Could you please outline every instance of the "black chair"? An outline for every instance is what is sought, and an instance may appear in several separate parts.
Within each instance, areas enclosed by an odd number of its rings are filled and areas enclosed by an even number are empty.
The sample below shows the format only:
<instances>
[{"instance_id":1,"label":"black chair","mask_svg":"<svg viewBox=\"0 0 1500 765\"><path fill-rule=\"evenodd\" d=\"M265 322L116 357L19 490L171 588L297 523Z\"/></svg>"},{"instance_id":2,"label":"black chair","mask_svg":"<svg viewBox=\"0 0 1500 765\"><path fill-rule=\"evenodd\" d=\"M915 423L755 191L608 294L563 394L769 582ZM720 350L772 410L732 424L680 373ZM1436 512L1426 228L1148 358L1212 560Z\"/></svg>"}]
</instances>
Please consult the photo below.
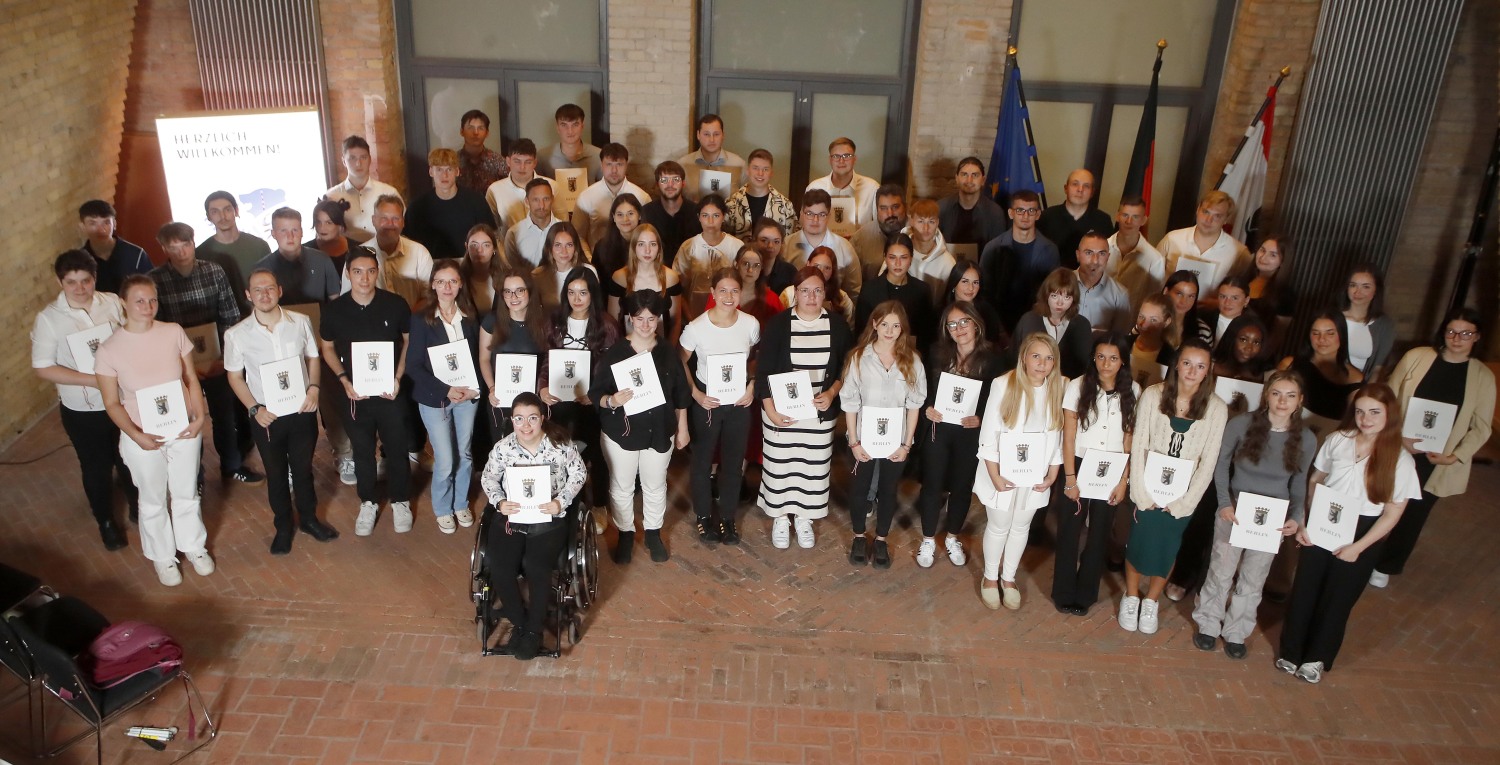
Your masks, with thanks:
<instances>
[{"instance_id":1,"label":"black chair","mask_svg":"<svg viewBox=\"0 0 1500 765\"><path fill-rule=\"evenodd\" d=\"M590 515L583 503L575 500L567 514L566 541L553 575L552 596L546 623L548 637L539 655L556 658L561 655L564 645L575 645L580 642L583 630L583 616L598 594L598 551ZM487 505L481 515L472 552L469 581L471 600L475 603L477 634L483 656L511 654L502 642L492 645L501 620L494 605L495 594L491 584L487 564L486 539L490 523L503 522L493 505Z\"/></svg>"},{"instance_id":2,"label":"black chair","mask_svg":"<svg viewBox=\"0 0 1500 765\"><path fill-rule=\"evenodd\" d=\"M194 702L202 709L204 726L201 739L172 762L177 762L200 749L216 736L216 730L202 697L188 672L181 666L143 672L109 688L96 687L80 668L71 653L59 644L75 645L83 640L80 634L56 635L57 642L49 641L23 619L12 620L12 626L31 657L42 687L90 727L86 730L68 739L45 753L46 757L54 757L92 734L96 740L96 760L102 765L103 729L123 715L155 697L175 681L181 680L188 706L190 739L197 723ZM44 695L41 704L40 750L47 748L48 728Z\"/></svg>"},{"instance_id":3,"label":"black chair","mask_svg":"<svg viewBox=\"0 0 1500 765\"><path fill-rule=\"evenodd\" d=\"M0 663L25 685L0 702L0 706L14 703L24 695L27 701L29 744L35 757L41 756L37 732L37 713L40 708L38 689L40 674L28 648L12 625L12 620L25 623L39 639L51 641L69 655L80 655L108 625L108 620L81 600L70 597L54 597L40 604L0 619Z\"/></svg>"},{"instance_id":4,"label":"black chair","mask_svg":"<svg viewBox=\"0 0 1500 765\"><path fill-rule=\"evenodd\" d=\"M20 605L34 594L45 589L40 578L0 562L0 613L12 610Z\"/></svg>"}]
</instances>

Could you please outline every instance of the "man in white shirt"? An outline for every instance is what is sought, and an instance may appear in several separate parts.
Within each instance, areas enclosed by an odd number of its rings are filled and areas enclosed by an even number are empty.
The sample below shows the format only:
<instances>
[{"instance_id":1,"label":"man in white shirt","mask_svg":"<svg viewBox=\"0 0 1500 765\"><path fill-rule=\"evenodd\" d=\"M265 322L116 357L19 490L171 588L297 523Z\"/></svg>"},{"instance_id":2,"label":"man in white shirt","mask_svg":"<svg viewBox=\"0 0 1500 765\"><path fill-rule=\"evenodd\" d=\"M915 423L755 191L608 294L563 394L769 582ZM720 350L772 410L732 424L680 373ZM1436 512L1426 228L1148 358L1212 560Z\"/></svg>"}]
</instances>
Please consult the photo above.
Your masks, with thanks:
<instances>
[{"instance_id":1,"label":"man in white shirt","mask_svg":"<svg viewBox=\"0 0 1500 765\"><path fill-rule=\"evenodd\" d=\"M607 233L610 222L610 211L615 199L622 193L632 194L643 206L652 202L649 193L626 178L629 159L628 149L620 143L609 143L600 152L602 176L599 181L588 186L579 196L570 220L579 232L580 238L592 248Z\"/></svg>"},{"instance_id":2,"label":"man in white shirt","mask_svg":"<svg viewBox=\"0 0 1500 765\"><path fill-rule=\"evenodd\" d=\"M840 288L855 300L862 283L862 267L849 241L828 230L828 223L831 207L831 200L828 192L817 189L809 189L803 196L799 231L785 237L781 258L799 269L805 266L812 250L819 246L826 246L833 250L836 256Z\"/></svg>"},{"instance_id":3,"label":"man in white shirt","mask_svg":"<svg viewBox=\"0 0 1500 765\"><path fill-rule=\"evenodd\" d=\"M1166 272L1170 274L1182 269L1191 270L1198 274L1200 297L1216 296L1219 283L1229 276L1243 272L1251 263L1251 255L1247 248L1224 230L1228 221L1233 219L1236 207L1233 198L1223 191L1213 190L1204 195L1198 204L1195 226L1169 232L1156 247L1166 260Z\"/></svg>"},{"instance_id":4,"label":"man in white shirt","mask_svg":"<svg viewBox=\"0 0 1500 765\"><path fill-rule=\"evenodd\" d=\"M907 273L909 277L922 281L932 289L933 306L942 306L944 302L947 280L956 263L943 238L939 222L939 208L936 201L924 198L913 201L908 225L905 231L911 238L913 243L912 259Z\"/></svg>"},{"instance_id":5,"label":"man in white shirt","mask_svg":"<svg viewBox=\"0 0 1500 765\"><path fill-rule=\"evenodd\" d=\"M809 190L818 189L828 192L832 198L853 198L853 220L845 222L831 221L831 225L846 225L850 232L867 222L876 219L877 191L880 185L875 179L855 173L854 169L857 161L856 147L852 139L840 137L833 140L829 146L829 160L831 171L829 175L814 180L807 186Z\"/></svg>"},{"instance_id":6,"label":"man in white shirt","mask_svg":"<svg viewBox=\"0 0 1500 765\"><path fill-rule=\"evenodd\" d=\"M698 192L698 172L705 169L721 171L742 175L745 162L741 156L723 149L724 137L724 124L721 117L715 114L705 114L698 119L694 129L699 149L681 156L677 161L686 171L684 195L695 203L700 196Z\"/></svg>"},{"instance_id":7,"label":"man in white shirt","mask_svg":"<svg viewBox=\"0 0 1500 765\"><path fill-rule=\"evenodd\" d=\"M1110 252L1108 240L1102 232L1088 231L1081 237L1075 252L1079 266L1076 271L1079 282L1079 314L1087 318L1096 333L1111 332L1127 334L1133 326L1135 317L1128 293L1105 272Z\"/></svg>"},{"instance_id":8,"label":"man in white shirt","mask_svg":"<svg viewBox=\"0 0 1500 765\"><path fill-rule=\"evenodd\" d=\"M585 115L583 108L570 103L559 106L555 113L555 123L558 136L558 143L550 147L538 157L537 173L555 179L558 169L585 169L588 185L597 182L602 177L601 152L599 148L585 142L582 137Z\"/></svg>"},{"instance_id":9,"label":"man in white shirt","mask_svg":"<svg viewBox=\"0 0 1500 765\"><path fill-rule=\"evenodd\" d=\"M1106 272L1125 289L1130 298L1133 312L1138 311L1147 295L1159 293L1163 290L1167 274L1164 258L1147 240L1142 233L1149 221L1144 200L1140 195L1129 195L1121 199L1116 217L1117 231L1109 239L1110 255Z\"/></svg>"},{"instance_id":10,"label":"man in white shirt","mask_svg":"<svg viewBox=\"0 0 1500 765\"><path fill-rule=\"evenodd\" d=\"M535 144L530 139L520 138L513 142L506 158L509 174L490 186L486 194L487 201L494 215L502 237L509 228L527 217L526 189L531 181L540 178L551 185L551 180L536 173L537 153Z\"/></svg>"},{"instance_id":11,"label":"man in white shirt","mask_svg":"<svg viewBox=\"0 0 1500 765\"><path fill-rule=\"evenodd\" d=\"M518 264L524 260L533 268L540 265L547 232L553 225L562 222L552 215L553 189L545 177L538 177L525 186L525 202L528 214L507 230L504 243L505 256L511 264Z\"/></svg>"},{"instance_id":12,"label":"man in white shirt","mask_svg":"<svg viewBox=\"0 0 1500 765\"><path fill-rule=\"evenodd\" d=\"M405 206L399 196L387 195L377 199L374 219L376 235L367 245L376 255L379 266L377 286L403 297L409 306L416 306L426 295L433 261L429 251L422 245L401 235L405 222ZM352 284L346 269L342 278L341 293L349 293Z\"/></svg>"},{"instance_id":13,"label":"man in white shirt","mask_svg":"<svg viewBox=\"0 0 1500 765\"><path fill-rule=\"evenodd\" d=\"M876 191L876 217L860 226L850 240L861 264L863 281L870 281L884 269L885 258L884 253L885 244L890 237L905 230L908 224L908 216L905 200L905 189L898 184L885 184Z\"/></svg>"},{"instance_id":14,"label":"man in white shirt","mask_svg":"<svg viewBox=\"0 0 1500 765\"><path fill-rule=\"evenodd\" d=\"M360 136L352 135L344 139L342 161L346 170L346 177L343 182L329 189L325 194L325 198L346 201L351 205L345 214L346 236L361 244L368 241L375 236L373 217L377 200L383 196L390 195L400 198L399 192L392 186L370 177L371 152L368 142Z\"/></svg>"}]
</instances>

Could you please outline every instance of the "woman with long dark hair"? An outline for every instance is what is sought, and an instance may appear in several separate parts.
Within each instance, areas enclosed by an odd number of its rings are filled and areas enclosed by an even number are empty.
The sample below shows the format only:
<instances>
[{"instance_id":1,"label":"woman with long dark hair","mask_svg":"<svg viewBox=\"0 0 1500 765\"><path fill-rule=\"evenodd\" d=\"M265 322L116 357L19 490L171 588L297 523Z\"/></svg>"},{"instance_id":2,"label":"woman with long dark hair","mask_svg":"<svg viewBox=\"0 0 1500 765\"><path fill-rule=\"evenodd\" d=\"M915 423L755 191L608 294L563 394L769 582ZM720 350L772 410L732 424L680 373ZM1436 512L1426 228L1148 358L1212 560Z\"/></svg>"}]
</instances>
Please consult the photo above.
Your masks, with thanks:
<instances>
[{"instance_id":1,"label":"woman with long dark hair","mask_svg":"<svg viewBox=\"0 0 1500 765\"><path fill-rule=\"evenodd\" d=\"M1345 321L1337 312L1326 310L1315 316L1309 328L1307 341L1299 349L1297 354L1283 359L1277 368L1297 371L1304 381L1305 406L1314 417L1308 418L1308 424L1320 438L1330 432L1346 411L1349 395L1367 379L1349 360L1347 327Z\"/></svg>"},{"instance_id":2,"label":"woman with long dark hair","mask_svg":"<svg viewBox=\"0 0 1500 765\"><path fill-rule=\"evenodd\" d=\"M735 266L739 273L743 284L739 309L757 319L763 329L769 319L787 307L769 286L767 282L769 271L762 256L753 246L745 245L736 256Z\"/></svg>"},{"instance_id":3,"label":"woman with long dark hair","mask_svg":"<svg viewBox=\"0 0 1500 765\"><path fill-rule=\"evenodd\" d=\"M1035 305L1017 321L1015 337L1025 337L1033 333L1047 334L1058 346L1060 355L1057 360L1063 376L1070 378L1082 375L1087 368L1092 330L1089 319L1079 313L1080 288L1078 279L1074 271L1060 267L1048 274L1037 291Z\"/></svg>"},{"instance_id":4,"label":"woman with long dark hair","mask_svg":"<svg viewBox=\"0 0 1500 765\"><path fill-rule=\"evenodd\" d=\"M494 309L482 319L478 351L481 377L489 393L488 397L494 428L491 433L500 436L509 432L509 402L498 400L495 388L495 356L501 353L526 354L538 357L538 371L546 341L547 319L529 270L521 269L509 272L502 278Z\"/></svg>"},{"instance_id":5,"label":"woman with long dark hair","mask_svg":"<svg viewBox=\"0 0 1500 765\"><path fill-rule=\"evenodd\" d=\"M496 287L508 269L506 259L500 244L500 236L492 225L480 223L471 228L467 234L465 253L459 264L466 290L480 315L490 312L494 308Z\"/></svg>"},{"instance_id":6,"label":"woman with long dark hair","mask_svg":"<svg viewBox=\"0 0 1500 765\"><path fill-rule=\"evenodd\" d=\"M430 496L437 526L445 534L455 533L455 526L472 527L473 517L469 505L469 490L473 467L472 455L473 429L481 393L477 388L462 388L444 383L434 374L429 348L461 341L471 364L477 364L478 326L477 312L465 289L459 261L443 258L434 264L429 281L429 290L420 310L412 314L405 371L413 382L412 395L434 451Z\"/></svg>"},{"instance_id":7,"label":"woman with long dark hair","mask_svg":"<svg viewBox=\"0 0 1500 765\"><path fill-rule=\"evenodd\" d=\"M1250 309L1260 317L1269 331L1265 341L1266 348L1273 354L1280 348L1297 305L1297 293L1293 283L1291 260L1293 247L1290 238L1280 233L1273 233L1263 238L1254 255L1253 264L1244 274L1249 286Z\"/></svg>"},{"instance_id":8,"label":"woman with long dark hair","mask_svg":"<svg viewBox=\"0 0 1500 765\"><path fill-rule=\"evenodd\" d=\"M1165 336L1168 343L1174 347L1179 347L1185 337L1196 337L1207 343L1212 343L1212 329L1201 317L1198 307L1200 288L1197 276L1193 271L1179 270L1170 275L1164 285L1163 292L1169 299L1173 308L1172 321Z\"/></svg>"},{"instance_id":9,"label":"woman with long dark hair","mask_svg":"<svg viewBox=\"0 0 1500 765\"><path fill-rule=\"evenodd\" d=\"M1343 290L1338 293L1336 305L1346 324L1344 335L1349 363L1363 375L1362 380L1379 380L1392 352L1395 336L1394 321L1383 311L1384 284L1381 272L1371 264L1360 264L1352 268L1348 273Z\"/></svg>"},{"instance_id":10,"label":"woman with long dark hair","mask_svg":"<svg viewBox=\"0 0 1500 765\"><path fill-rule=\"evenodd\" d=\"M1409 500L1421 498L1421 486L1412 456L1403 448L1401 404L1390 387L1379 383L1362 385L1354 394L1337 429L1326 438L1314 458L1310 480L1311 493L1320 485L1355 499L1359 506L1344 509L1359 514L1352 542L1331 552L1312 543L1305 527L1296 535L1302 546L1282 633L1277 668L1313 684L1320 681L1324 672L1332 669L1343 640L1349 617L1382 554L1387 535L1396 527Z\"/></svg>"},{"instance_id":11,"label":"woman with long dark hair","mask_svg":"<svg viewBox=\"0 0 1500 765\"><path fill-rule=\"evenodd\" d=\"M976 263L965 258L958 258L949 273L943 293L943 305L948 306L958 302L969 302L983 321L985 338L996 353L1009 358L1010 338L1004 327L999 315L989 301L980 299L982 271Z\"/></svg>"},{"instance_id":12,"label":"woman with long dark hair","mask_svg":"<svg viewBox=\"0 0 1500 765\"><path fill-rule=\"evenodd\" d=\"M1084 375L1067 382L1062 400L1063 418L1064 498L1054 504L1057 514L1057 537L1052 598L1057 611L1082 617L1097 600L1099 584L1105 565L1108 543L1116 508L1127 498L1128 473L1123 474L1107 499L1082 498L1078 484L1078 471L1089 449L1127 454L1131 451L1137 399L1142 389L1131 379L1129 339L1111 332L1094 340L1092 362ZM1078 542L1085 523L1089 532L1080 554Z\"/></svg>"},{"instance_id":13,"label":"woman with long dark hair","mask_svg":"<svg viewBox=\"0 0 1500 765\"><path fill-rule=\"evenodd\" d=\"M716 291L716 285L710 283L716 273L722 269L732 267L734 259L745 243L724 230L726 205L722 196L709 193L699 200L698 219L702 231L682 243L672 261L681 276L686 296L686 311L683 322L691 322L704 311L712 293Z\"/></svg>"},{"instance_id":14,"label":"woman with long dark hair","mask_svg":"<svg viewBox=\"0 0 1500 765\"><path fill-rule=\"evenodd\" d=\"M592 261L599 273L602 284L608 284L612 275L627 264L629 249L629 241L635 228L641 223L642 204L632 193L622 193L610 204L610 215L611 225L605 228L603 236L593 243Z\"/></svg>"},{"instance_id":15,"label":"woman with long dark hair","mask_svg":"<svg viewBox=\"0 0 1500 765\"><path fill-rule=\"evenodd\" d=\"M540 264L534 269L533 274L543 305L550 310L555 309L564 303L563 294L566 277L576 268L594 269L589 260L578 233L571 223L565 221L552 224L545 236Z\"/></svg>"},{"instance_id":16,"label":"woman with long dark hair","mask_svg":"<svg viewBox=\"0 0 1500 765\"><path fill-rule=\"evenodd\" d=\"M348 253L359 244L347 236L347 231L345 215L351 204L344 199L331 199L324 197L314 206L314 238L302 245L314 249L328 255L333 262L337 273L342 274Z\"/></svg>"}]
</instances>

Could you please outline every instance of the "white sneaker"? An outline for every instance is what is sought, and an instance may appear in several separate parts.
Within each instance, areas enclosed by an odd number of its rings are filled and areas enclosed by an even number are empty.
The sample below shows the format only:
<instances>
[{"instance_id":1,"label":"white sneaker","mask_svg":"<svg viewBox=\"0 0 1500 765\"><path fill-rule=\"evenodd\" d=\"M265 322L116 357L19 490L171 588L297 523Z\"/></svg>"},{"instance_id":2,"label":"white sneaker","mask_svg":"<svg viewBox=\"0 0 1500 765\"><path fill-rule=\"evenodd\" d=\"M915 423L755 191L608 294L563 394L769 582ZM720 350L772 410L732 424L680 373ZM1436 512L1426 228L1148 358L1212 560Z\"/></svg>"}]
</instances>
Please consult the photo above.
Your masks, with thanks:
<instances>
[{"instance_id":1,"label":"white sneaker","mask_svg":"<svg viewBox=\"0 0 1500 765\"><path fill-rule=\"evenodd\" d=\"M924 538L916 555L916 561L918 565L924 568L928 568L933 565L936 546L935 540L931 538Z\"/></svg>"},{"instance_id":2,"label":"white sneaker","mask_svg":"<svg viewBox=\"0 0 1500 765\"><path fill-rule=\"evenodd\" d=\"M1296 671L1295 676L1312 684L1316 684L1320 682L1324 667L1323 662L1309 662L1301 665Z\"/></svg>"},{"instance_id":3,"label":"white sneaker","mask_svg":"<svg viewBox=\"0 0 1500 765\"><path fill-rule=\"evenodd\" d=\"M355 526L355 535L360 536L371 536L378 517L378 505L374 502L362 502Z\"/></svg>"},{"instance_id":4,"label":"white sneaker","mask_svg":"<svg viewBox=\"0 0 1500 765\"><path fill-rule=\"evenodd\" d=\"M392 501L391 505L394 529L398 533L405 533L410 531L413 526L413 518L409 501Z\"/></svg>"},{"instance_id":5,"label":"white sneaker","mask_svg":"<svg viewBox=\"0 0 1500 765\"><path fill-rule=\"evenodd\" d=\"M183 579L177 562L174 560L169 562L153 562L154 567L161 583L166 586L173 587L180 585Z\"/></svg>"},{"instance_id":6,"label":"white sneaker","mask_svg":"<svg viewBox=\"0 0 1500 765\"><path fill-rule=\"evenodd\" d=\"M1390 582L1390 575L1377 570L1373 570L1369 579L1369 585L1376 588L1386 588Z\"/></svg>"},{"instance_id":7,"label":"white sneaker","mask_svg":"<svg viewBox=\"0 0 1500 765\"><path fill-rule=\"evenodd\" d=\"M344 485L357 485L357 479L354 461L348 458L337 459L337 466L340 480Z\"/></svg>"},{"instance_id":8,"label":"white sneaker","mask_svg":"<svg viewBox=\"0 0 1500 765\"><path fill-rule=\"evenodd\" d=\"M1139 631L1143 634L1155 634L1159 627L1159 603L1155 600L1146 599L1141 602L1139 621Z\"/></svg>"},{"instance_id":9,"label":"white sneaker","mask_svg":"<svg viewBox=\"0 0 1500 765\"><path fill-rule=\"evenodd\" d=\"M1122 598L1117 618L1119 624L1124 631L1134 632L1138 629L1141 600L1138 596L1127 596Z\"/></svg>"},{"instance_id":10,"label":"white sneaker","mask_svg":"<svg viewBox=\"0 0 1500 765\"><path fill-rule=\"evenodd\" d=\"M453 516L459 526L466 528L472 527L474 522L474 518L471 510L465 508L455 512Z\"/></svg>"},{"instance_id":11,"label":"white sneaker","mask_svg":"<svg viewBox=\"0 0 1500 765\"><path fill-rule=\"evenodd\" d=\"M795 522L798 546L804 549L810 549L814 547L815 542L815 538L812 521L801 517L796 517Z\"/></svg>"},{"instance_id":12,"label":"white sneaker","mask_svg":"<svg viewBox=\"0 0 1500 765\"><path fill-rule=\"evenodd\" d=\"M1165 590L1166 597L1173 602L1180 602L1185 596L1187 592L1186 588L1175 584L1168 584Z\"/></svg>"},{"instance_id":13,"label":"white sneaker","mask_svg":"<svg viewBox=\"0 0 1500 765\"><path fill-rule=\"evenodd\" d=\"M603 535L608 528L609 516L607 509L601 506L592 509L592 521L594 530L596 535Z\"/></svg>"},{"instance_id":14,"label":"white sneaker","mask_svg":"<svg viewBox=\"0 0 1500 765\"><path fill-rule=\"evenodd\" d=\"M451 515L436 516L436 523L442 533L447 534L453 534L456 530L455 518Z\"/></svg>"},{"instance_id":15,"label":"white sneaker","mask_svg":"<svg viewBox=\"0 0 1500 765\"><path fill-rule=\"evenodd\" d=\"M785 516L781 516L773 519L771 534L771 540L774 547L778 549L788 549L790 545L790 531L791 521L789 517Z\"/></svg>"},{"instance_id":16,"label":"white sneaker","mask_svg":"<svg viewBox=\"0 0 1500 765\"><path fill-rule=\"evenodd\" d=\"M966 562L966 555L960 540L950 534L945 540L945 546L949 559L954 566L964 566Z\"/></svg>"},{"instance_id":17,"label":"white sneaker","mask_svg":"<svg viewBox=\"0 0 1500 765\"><path fill-rule=\"evenodd\" d=\"M187 556L197 574L205 577L214 573L215 569L215 562L206 550L195 554L190 554Z\"/></svg>"}]
</instances>

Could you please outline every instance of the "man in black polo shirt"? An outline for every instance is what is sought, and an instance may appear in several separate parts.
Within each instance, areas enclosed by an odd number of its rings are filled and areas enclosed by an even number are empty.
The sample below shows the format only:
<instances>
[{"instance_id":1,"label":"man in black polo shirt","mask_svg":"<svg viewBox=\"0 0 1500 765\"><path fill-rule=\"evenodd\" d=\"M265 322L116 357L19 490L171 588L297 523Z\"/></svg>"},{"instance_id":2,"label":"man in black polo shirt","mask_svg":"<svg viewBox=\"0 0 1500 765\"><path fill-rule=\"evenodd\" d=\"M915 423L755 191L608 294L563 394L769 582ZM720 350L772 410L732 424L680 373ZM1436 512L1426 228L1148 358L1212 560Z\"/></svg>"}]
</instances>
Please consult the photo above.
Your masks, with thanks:
<instances>
[{"instance_id":1,"label":"man in black polo shirt","mask_svg":"<svg viewBox=\"0 0 1500 765\"><path fill-rule=\"evenodd\" d=\"M351 289L323 308L319 343L323 358L341 384L352 407L341 412L354 454L357 490L361 503L355 527L356 536L370 536L379 517L376 498L377 438L392 450L401 450L408 441L405 395L399 387L404 371L411 310L403 298L375 286L381 268L374 254L363 248L350 253L346 262ZM394 392L381 396L363 397L355 392L351 374L351 344L355 342L390 342L393 354ZM410 532L413 520L410 505L410 465L408 459L387 460L388 491L396 533Z\"/></svg>"},{"instance_id":2,"label":"man in black polo shirt","mask_svg":"<svg viewBox=\"0 0 1500 765\"><path fill-rule=\"evenodd\" d=\"M682 193L686 173L679 163L672 161L665 161L656 166L655 176L659 194L657 199L645 205L642 211L642 219L657 229L661 239L661 252L664 263L671 267L677 251L685 241L701 233L697 204L685 198Z\"/></svg>"},{"instance_id":3,"label":"man in black polo shirt","mask_svg":"<svg viewBox=\"0 0 1500 765\"><path fill-rule=\"evenodd\" d=\"M1068 176L1065 186L1065 203L1049 207L1043 212L1037 222L1037 231L1058 247L1062 266L1076 270L1079 266L1076 254L1082 236L1089 231L1095 231L1107 236L1114 231L1114 222L1110 216L1092 205L1095 183L1093 174L1085 169L1077 169Z\"/></svg>"},{"instance_id":4,"label":"man in black polo shirt","mask_svg":"<svg viewBox=\"0 0 1500 765\"><path fill-rule=\"evenodd\" d=\"M94 257L97 266L96 291L118 294L121 281L128 275L149 273L154 265L141 247L116 237L116 212L108 202L95 199L86 202L79 207L79 228L85 239L81 249Z\"/></svg>"},{"instance_id":5,"label":"man in black polo shirt","mask_svg":"<svg viewBox=\"0 0 1500 765\"><path fill-rule=\"evenodd\" d=\"M275 274L282 293L281 304L289 306L324 303L337 297L341 289L341 278L332 261L326 254L304 246L301 242L303 233L301 212L289 207L281 207L272 213L273 236L278 244L277 249L259 261L252 270L268 269Z\"/></svg>"}]
</instances>

